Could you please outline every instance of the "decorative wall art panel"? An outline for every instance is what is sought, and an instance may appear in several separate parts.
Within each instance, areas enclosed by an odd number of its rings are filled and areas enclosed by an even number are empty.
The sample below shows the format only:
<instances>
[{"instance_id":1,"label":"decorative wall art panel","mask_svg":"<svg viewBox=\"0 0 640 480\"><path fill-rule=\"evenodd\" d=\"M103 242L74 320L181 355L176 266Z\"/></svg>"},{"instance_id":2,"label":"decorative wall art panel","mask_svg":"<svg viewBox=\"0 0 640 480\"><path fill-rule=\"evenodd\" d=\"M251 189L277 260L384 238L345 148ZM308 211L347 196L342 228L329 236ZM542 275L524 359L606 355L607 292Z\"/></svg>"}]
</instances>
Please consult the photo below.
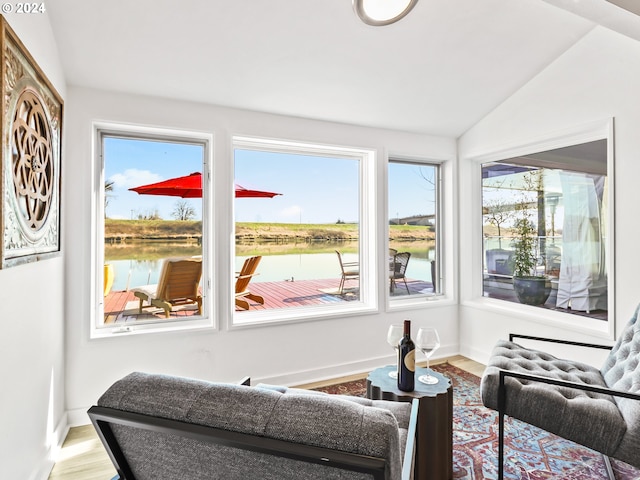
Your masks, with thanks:
<instances>
[{"instance_id":1,"label":"decorative wall art panel","mask_svg":"<svg viewBox=\"0 0 640 480\"><path fill-rule=\"evenodd\" d=\"M1 247L1 269L59 255L61 242L60 236L61 136L63 101L4 18L0 16L2 63L1 79L2 99L2 121L1 128L2 142L0 190L2 194L0 222L3 239Z\"/></svg>"}]
</instances>

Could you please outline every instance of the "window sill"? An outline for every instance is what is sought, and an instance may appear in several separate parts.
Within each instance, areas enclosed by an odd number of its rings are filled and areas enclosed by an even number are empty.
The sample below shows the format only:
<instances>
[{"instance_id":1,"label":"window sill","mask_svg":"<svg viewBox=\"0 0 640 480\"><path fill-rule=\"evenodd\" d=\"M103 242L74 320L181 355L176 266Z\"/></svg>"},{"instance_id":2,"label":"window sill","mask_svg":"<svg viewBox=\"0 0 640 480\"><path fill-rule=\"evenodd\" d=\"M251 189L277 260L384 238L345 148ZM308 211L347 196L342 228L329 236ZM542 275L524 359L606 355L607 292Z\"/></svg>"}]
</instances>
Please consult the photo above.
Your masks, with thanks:
<instances>
[{"instance_id":1,"label":"window sill","mask_svg":"<svg viewBox=\"0 0 640 480\"><path fill-rule=\"evenodd\" d=\"M503 315L509 315L525 321L542 324L608 340L614 340L613 322L611 320L607 321L552 310L489 298L481 297L460 302L462 306L479 309Z\"/></svg>"},{"instance_id":2,"label":"window sill","mask_svg":"<svg viewBox=\"0 0 640 480\"><path fill-rule=\"evenodd\" d=\"M387 307L387 311L393 311L406 310L420 308L427 308L447 306L455 303L454 299L444 294L427 294L423 295L414 295L409 297L388 299Z\"/></svg>"},{"instance_id":3,"label":"window sill","mask_svg":"<svg viewBox=\"0 0 640 480\"><path fill-rule=\"evenodd\" d=\"M329 306L311 307L292 307L284 309L278 309L255 311L234 312L233 319L230 329L267 326L282 324L315 321L348 316L355 316L374 313L378 311L377 308L359 302L355 305L351 306L327 307Z\"/></svg>"},{"instance_id":4,"label":"window sill","mask_svg":"<svg viewBox=\"0 0 640 480\"><path fill-rule=\"evenodd\" d=\"M207 330L214 329L214 325L212 319L208 318L200 318L192 320L170 320L166 322L160 323L155 322L146 324L142 323L133 325L124 325L120 326L91 328L90 339L114 338L118 337L145 334L172 333L184 331Z\"/></svg>"}]
</instances>

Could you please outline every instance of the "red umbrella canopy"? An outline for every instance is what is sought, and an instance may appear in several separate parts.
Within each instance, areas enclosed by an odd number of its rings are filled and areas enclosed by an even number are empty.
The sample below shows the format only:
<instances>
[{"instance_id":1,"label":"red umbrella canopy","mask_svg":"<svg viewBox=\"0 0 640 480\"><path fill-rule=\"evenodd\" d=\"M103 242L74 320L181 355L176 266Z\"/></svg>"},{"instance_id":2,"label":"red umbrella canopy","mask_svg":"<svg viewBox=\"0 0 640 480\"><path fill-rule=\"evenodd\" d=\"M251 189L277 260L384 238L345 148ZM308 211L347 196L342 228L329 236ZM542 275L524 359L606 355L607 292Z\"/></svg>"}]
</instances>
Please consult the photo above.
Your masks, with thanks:
<instances>
[{"instance_id":1,"label":"red umbrella canopy","mask_svg":"<svg viewBox=\"0 0 640 480\"><path fill-rule=\"evenodd\" d=\"M139 194L169 196L176 196L184 198L202 198L202 177L200 172L196 172L189 175L175 178L155 183L132 188L128 189ZM247 189L237 184L235 186L235 197L239 198L248 197L263 197L270 198L281 194L273 192Z\"/></svg>"}]
</instances>

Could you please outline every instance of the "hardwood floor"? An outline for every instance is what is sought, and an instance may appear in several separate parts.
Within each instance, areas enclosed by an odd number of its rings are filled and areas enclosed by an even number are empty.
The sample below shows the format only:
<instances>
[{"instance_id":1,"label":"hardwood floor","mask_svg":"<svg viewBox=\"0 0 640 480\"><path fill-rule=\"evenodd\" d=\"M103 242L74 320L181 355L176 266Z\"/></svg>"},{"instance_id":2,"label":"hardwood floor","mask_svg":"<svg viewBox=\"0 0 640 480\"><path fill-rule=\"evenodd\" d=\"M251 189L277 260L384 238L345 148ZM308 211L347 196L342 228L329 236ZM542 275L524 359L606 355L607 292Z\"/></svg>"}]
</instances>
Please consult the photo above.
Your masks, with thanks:
<instances>
[{"instance_id":1,"label":"hardwood floor","mask_svg":"<svg viewBox=\"0 0 640 480\"><path fill-rule=\"evenodd\" d=\"M92 425L87 425L71 428L62 447L58 460L49 476L49 480L109 480L115 476L116 472Z\"/></svg>"},{"instance_id":2,"label":"hardwood floor","mask_svg":"<svg viewBox=\"0 0 640 480\"><path fill-rule=\"evenodd\" d=\"M50 475L48 480L109 480L115 476L116 472L92 425L71 428L63 445L56 463ZM462 356L456 356L437 361L433 361L432 364L447 362L480 377L486 367ZM303 388L316 388L328 385L365 378L368 373L363 373L322 382L318 382L297 386Z\"/></svg>"}]
</instances>

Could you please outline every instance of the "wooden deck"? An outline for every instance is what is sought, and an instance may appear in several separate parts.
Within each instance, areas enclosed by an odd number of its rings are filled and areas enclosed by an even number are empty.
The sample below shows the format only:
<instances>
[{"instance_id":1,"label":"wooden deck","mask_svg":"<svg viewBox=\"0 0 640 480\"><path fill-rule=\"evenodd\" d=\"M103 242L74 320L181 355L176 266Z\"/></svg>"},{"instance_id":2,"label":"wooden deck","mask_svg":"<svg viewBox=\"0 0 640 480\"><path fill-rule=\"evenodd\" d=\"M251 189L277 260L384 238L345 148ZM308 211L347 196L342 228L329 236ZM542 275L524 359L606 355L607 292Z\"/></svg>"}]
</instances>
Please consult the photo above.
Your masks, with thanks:
<instances>
[{"instance_id":1,"label":"wooden deck","mask_svg":"<svg viewBox=\"0 0 640 480\"><path fill-rule=\"evenodd\" d=\"M339 279L326 279L320 280L285 281L273 282L251 282L250 287L251 292L264 298L266 303L262 305L249 300L251 310L279 309L288 307L321 305L339 302L347 302L359 300L357 281L347 281L342 295L338 293ZM143 320L156 320L165 318L161 309L149 308L144 309L142 314L139 314L139 302L131 291L115 291L109 293L104 300L104 318L105 324L117 324ZM432 290L432 283L407 279L410 295ZM196 305L176 308L171 314L172 318L194 315L197 311ZM409 296L403 282L399 282L392 293L393 297Z\"/></svg>"}]
</instances>

